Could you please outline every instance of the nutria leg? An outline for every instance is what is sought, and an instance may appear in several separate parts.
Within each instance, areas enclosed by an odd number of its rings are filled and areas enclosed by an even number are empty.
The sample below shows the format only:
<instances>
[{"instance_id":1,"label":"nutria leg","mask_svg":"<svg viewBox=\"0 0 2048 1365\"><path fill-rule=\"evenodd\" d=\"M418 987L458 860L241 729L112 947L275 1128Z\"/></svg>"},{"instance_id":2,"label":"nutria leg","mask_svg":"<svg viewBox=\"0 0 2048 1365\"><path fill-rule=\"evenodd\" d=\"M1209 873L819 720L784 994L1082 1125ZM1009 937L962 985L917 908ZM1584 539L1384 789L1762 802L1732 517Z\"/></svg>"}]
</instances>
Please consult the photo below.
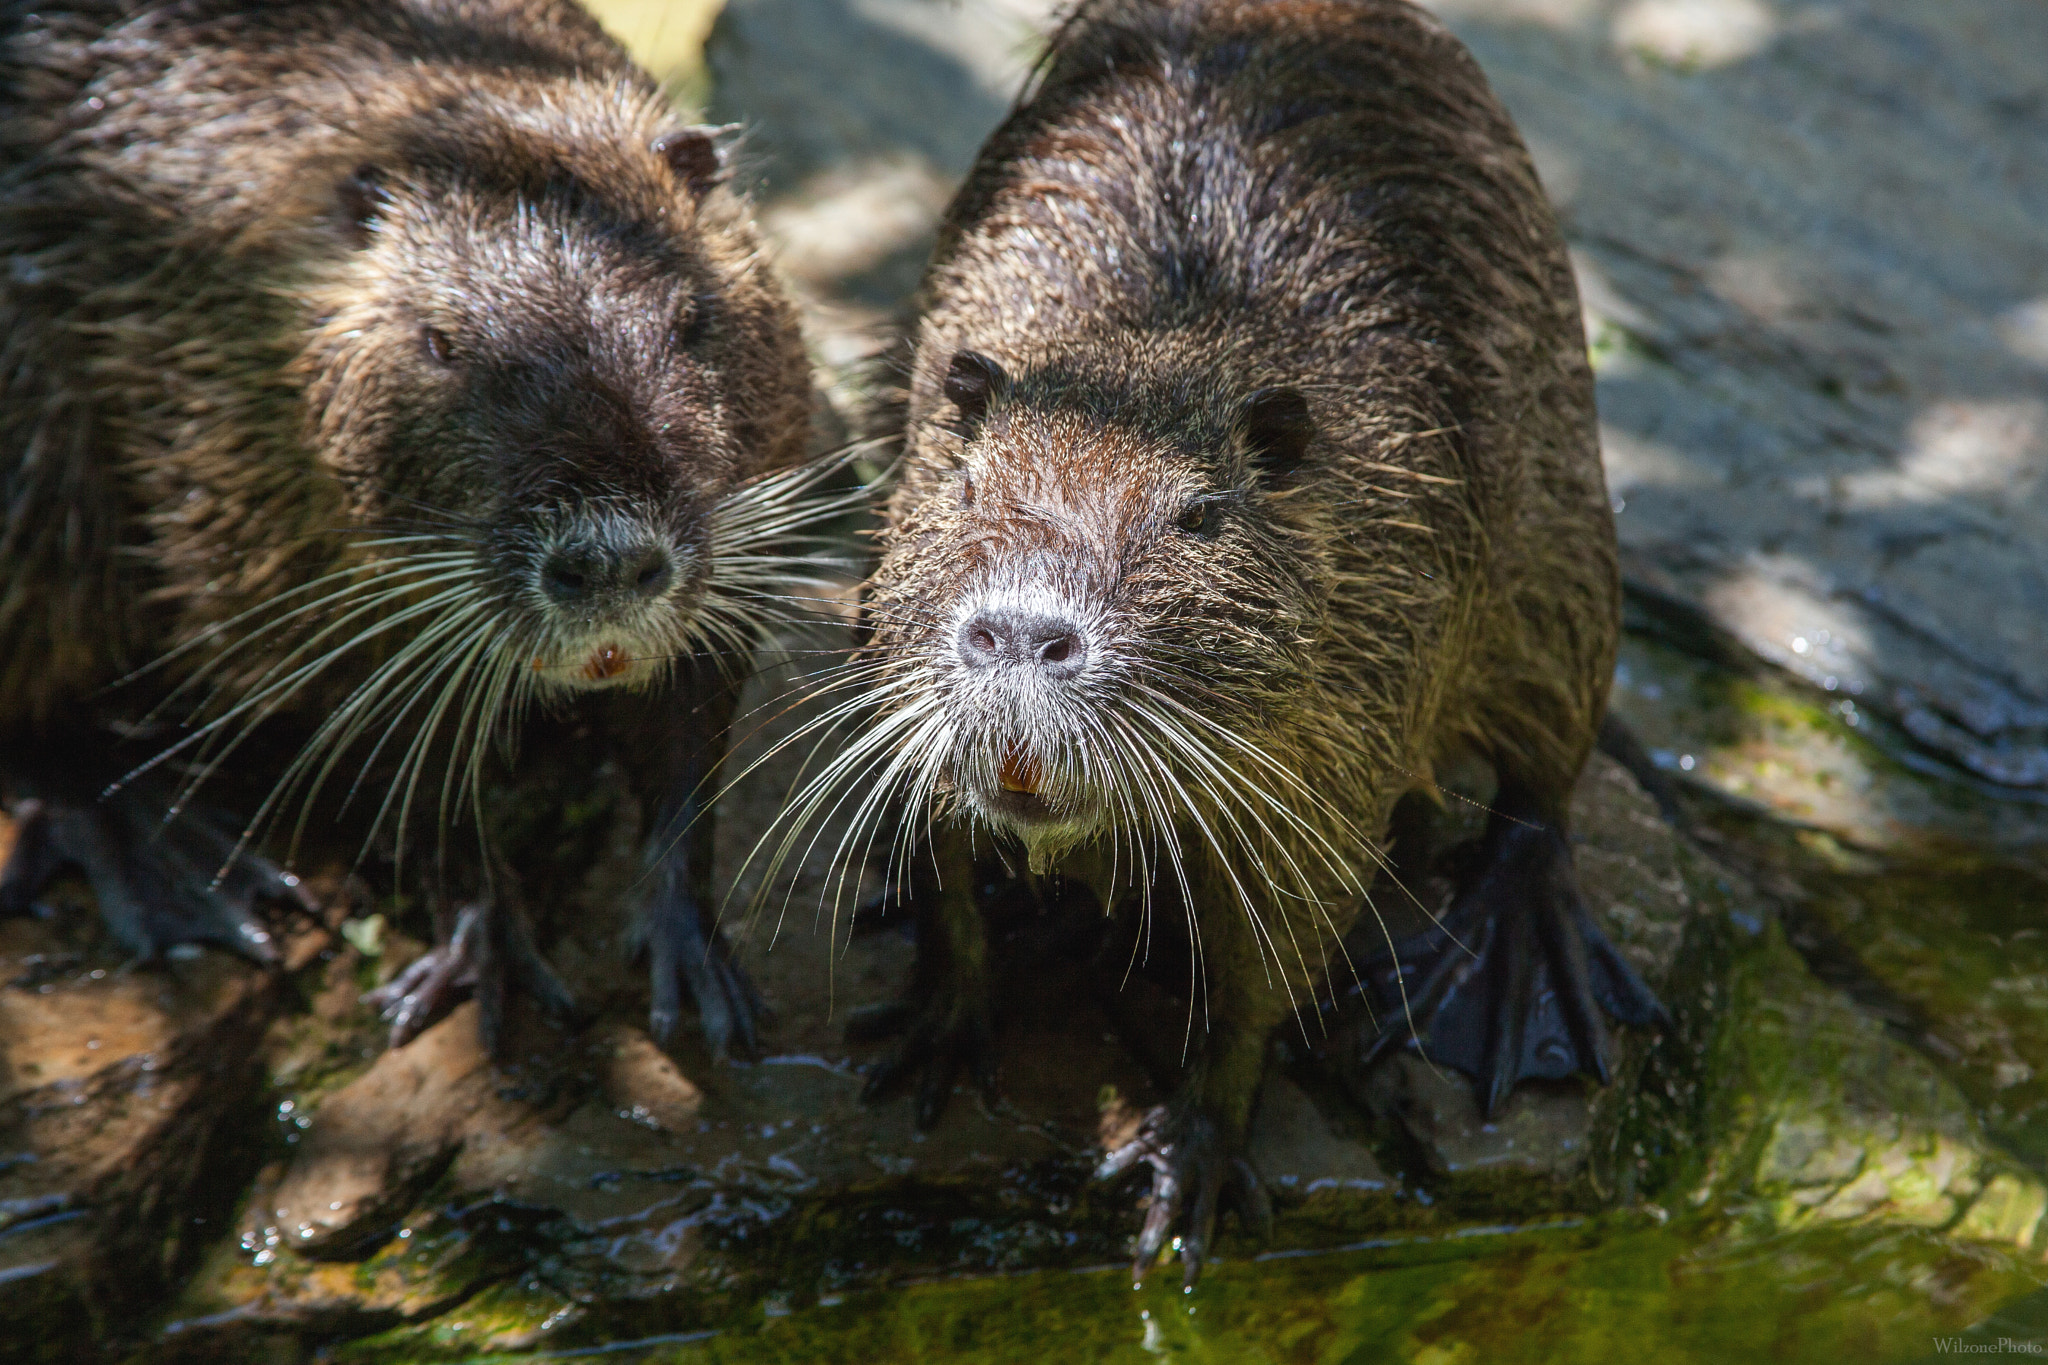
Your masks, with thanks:
<instances>
[{"instance_id":1,"label":"nutria leg","mask_svg":"<svg viewBox=\"0 0 2048 1365\"><path fill-rule=\"evenodd\" d=\"M1193 1286L1211 1250L1217 1216L1226 1198L1261 1235L1271 1222L1271 1206L1264 1184L1241 1150L1241 1141L1234 1150L1214 1119L1189 1088L1171 1102L1148 1111L1134 1140L1106 1156L1097 1169L1097 1179L1110 1179L1143 1162L1152 1173L1151 1200L1136 1246L1133 1265L1134 1282L1141 1282L1164 1246L1173 1227L1183 1221L1187 1230L1179 1240L1184 1286Z\"/></svg>"},{"instance_id":2,"label":"nutria leg","mask_svg":"<svg viewBox=\"0 0 2048 1365\"><path fill-rule=\"evenodd\" d=\"M1227 904L1201 919L1207 964L1207 1023L1196 1062L1172 1101L1148 1111L1134 1140L1104 1157L1096 1178L1109 1179L1142 1164L1151 1171L1151 1201L1135 1249L1133 1277L1140 1282L1177 1226L1185 1286L1193 1286L1213 1247L1217 1215L1227 1200L1255 1235L1263 1236L1271 1226L1271 1205L1263 1182L1244 1154L1272 1027L1289 1013L1288 994L1264 967L1239 905Z\"/></svg>"},{"instance_id":3,"label":"nutria leg","mask_svg":"<svg viewBox=\"0 0 2048 1365\"><path fill-rule=\"evenodd\" d=\"M395 1049L405 1045L451 1004L455 995L476 985L477 940L483 929L483 903L462 905L445 940L415 960L389 982L362 995L360 1002L377 1010L381 1018L391 1025L388 1047Z\"/></svg>"},{"instance_id":4,"label":"nutria leg","mask_svg":"<svg viewBox=\"0 0 2048 1365\"><path fill-rule=\"evenodd\" d=\"M224 824L207 813L188 809L166 826L154 813L163 807L144 792L123 789L92 805L27 799L15 807L16 840L0 873L0 915L39 913L35 899L53 876L67 867L79 868L92 888L108 930L138 960L154 959L166 948L190 941L226 946L264 965L274 965L279 957L271 935L254 911L259 900L290 904L313 914L318 908L296 878L255 853L235 851L236 839Z\"/></svg>"},{"instance_id":5,"label":"nutria leg","mask_svg":"<svg viewBox=\"0 0 2048 1365\"><path fill-rule=\"evenodd\" d=\"M904 1040L869 1072L862 1098L872 1102L892 1093L915 1072L918 1079L914 1115L918 1129L931 1129L941 1116L963 1067L984 1097L992 1099L997 1089L994 1013L986 930L974 893L974 866L971 846L963 833L944 829L935 834L931 854L936 867L934 876L920 878L911 895L918 930L917 963L909 1001L860 1014L847 1026L850 1041L867 1041L899 1032Z\"/></svg>"},{"instance_id":6,"label":"nutria leg","mask_svg":"<svg viewBox=\"0 0 2048 1365\"><path fill-rule=\"evenodd\" d=\"M1603 1011L1622 1023L1642 1025L1666 1019L1661 1004L1591 918L1578 892L1569 843L1560 825L1522 792L1503 786L1473 870L1439 926L1397 947L1405 1000L1388 971L1374 973L1382 1028L1363 1053L1364 1065L1413 1036L1428 1057L1468 1072L1479 1084L1481 1109L1490 1118L1520 1080L1535 1077L1559 1080L1579 1071L1607 1084L1609 1071Z\"/></svg>"},{"instance_id":7,"label":"nutria leg","mask_svg":"<svg viewBox=\"0 0 2048 1365\"><path fill-rule=\"evenodd\" d=\"M639 932L649 959L651 988L650 1031L658 1042L668 1043L681 1019L683 983L696 1003L706 1038L714 1054L750 1056L757 1051L763 1002L704 910L711 903L712 819L699 807L700 795L693 789L679 801L674 819L657 827L683 830L667 847L651 850L657 864L655 893L644 909Z\"/></svg>"},{"instance_id":8,"label":"nutria leg","mask_svg":"<svg viewBox=\"0 0 2048 1365\"><path fill-rule=\"evenodd\" d=\"M687 985L713 1055L752 1056L759 1048L760 1021L766 1007L716 926L714 886L714 803L737 700L737 684L722 673L714 660L695 659L680 684L696 702L680 706L674 697L655 696L637 703L639 720L617 728L644 752L623 755L649 807L657 810L646 849L654 890L640 914L632 941L647 954L651 985L650 1032L662 1044L672 1038L682 1016L682 988Z\"/></svg>"}]
</instances>

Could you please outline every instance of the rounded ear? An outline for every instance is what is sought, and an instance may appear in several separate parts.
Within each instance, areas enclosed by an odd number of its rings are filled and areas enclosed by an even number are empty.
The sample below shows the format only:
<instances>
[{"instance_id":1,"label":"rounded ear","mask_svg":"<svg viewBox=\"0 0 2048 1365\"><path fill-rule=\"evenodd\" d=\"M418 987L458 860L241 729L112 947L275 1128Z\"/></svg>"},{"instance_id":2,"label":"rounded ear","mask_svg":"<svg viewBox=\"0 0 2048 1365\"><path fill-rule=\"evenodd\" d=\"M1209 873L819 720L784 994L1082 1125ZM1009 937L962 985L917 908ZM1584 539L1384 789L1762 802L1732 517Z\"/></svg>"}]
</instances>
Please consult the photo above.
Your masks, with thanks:
<instances>
[{"instance_id":1,"label":"rounded ear","mask_svg":"<svg viewBox=\"0 0 2048 1365\"><path fill-rule=\"evenodd\" d=\"M382 173L375 165L364 164L358 167L336 187L336 199L339 218L353 245L360 247L369 243L372 226L391 204L391 196L381 185Z\"/></svg>"},{"instance_id":2,"label":"rounded ear","mask_svg":"<svg viewBox=\"0 0 2048 1365\"><path fill-rule=\"evenodd\" d=\"M1306 399L1292 386L1275 386L1257 390L1244 401L1241 411L1247 450L1265 479L1280 484L1297 471L1316 432Z\"/></svg>"},{"instance_id":3,"label":"rounded ear","mask_svg":"<svg viewBox=\"0 0 2048 1365\"><path fill-rule=\"evenodd\" d=\"M659 137L653 144L653 151L666 162L673 172L689 189L693 195L702 195L717 181L723 170L723 160L714 139L714 134L724 130L707 127L692 127Z\"/></svg>"},{"instance_id":4,"label":"rounded ear","mask_svg":"<svg viewBox=\"0 0 2048 1365\"><path fill-rule=\"evenodd\" d=\"M1005 381L1005 374L996 362L981 354L968 350L960 350L954 355L943 383L944 396L955 406L963 423L971 425L981 421L998 386Z\"/></svg>"}]
</instances>

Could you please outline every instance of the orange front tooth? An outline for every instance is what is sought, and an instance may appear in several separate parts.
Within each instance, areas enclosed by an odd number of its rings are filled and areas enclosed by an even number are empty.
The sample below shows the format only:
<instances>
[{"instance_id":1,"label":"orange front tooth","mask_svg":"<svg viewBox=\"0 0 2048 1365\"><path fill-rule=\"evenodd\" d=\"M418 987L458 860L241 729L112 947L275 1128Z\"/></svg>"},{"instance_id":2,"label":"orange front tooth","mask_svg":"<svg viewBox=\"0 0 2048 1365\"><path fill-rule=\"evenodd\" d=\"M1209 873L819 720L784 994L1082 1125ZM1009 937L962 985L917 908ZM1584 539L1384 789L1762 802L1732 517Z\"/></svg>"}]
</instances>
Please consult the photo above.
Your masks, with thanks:
<instances>
[{"instance_id":1,"label":"orange front tooth","mask_svg":"<svg viewBox=\"0 0 2048 1365\"><path fill-rule=\"evenodd\" d=\"M1042 784L1042 773L1040 767L1023 747L1013 745L1007 751L999 772L999 783L1003 790L1036 795Z\"/></svg>"},{"instance_id":2,"label":"orange front tooth","mask_svg":"<svg viewBox=\"0 0 2048 1365\"><path fill-rule=\"evenodd\" d=\"M614 645L605 645L594 651L589 658L584 669L585 676L592 681L600 681L615 677L626 670L629 662L621 649Z\"/></svg>"}]
</instances>

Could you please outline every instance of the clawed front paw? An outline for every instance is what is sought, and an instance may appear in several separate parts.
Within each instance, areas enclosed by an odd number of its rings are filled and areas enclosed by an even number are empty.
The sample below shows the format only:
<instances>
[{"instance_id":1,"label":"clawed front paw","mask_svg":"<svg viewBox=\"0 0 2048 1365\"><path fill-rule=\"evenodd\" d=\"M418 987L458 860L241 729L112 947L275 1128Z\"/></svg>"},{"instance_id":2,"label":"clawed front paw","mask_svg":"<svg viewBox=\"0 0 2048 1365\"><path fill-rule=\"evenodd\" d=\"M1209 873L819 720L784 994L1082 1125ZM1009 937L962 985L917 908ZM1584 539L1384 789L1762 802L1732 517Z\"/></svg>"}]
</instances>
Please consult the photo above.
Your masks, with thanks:
<instances>
[{"instance_id":1,"label":"clawed front paw","mask_svg":"<svg viewBox=\"0 0 2048 1365\"><path fill-rule=\"evenodd\" d=\"M847 1028L848 1041L863 1042L901 1034L897 1048L871 1069L862 1093L863 1101L874 1102L895 1092L909 1078L916 1075L915 1122L921 1131L937 1124L963 1069L986 1100L993 1101L997 1091L997 1058L993 1014L985 996L970 999L966 994L944 990L923 1005L898 1004L857 1014Z\"/></svg>"},{"instance_id":2,"label":"clawed front paw","mask_svg":"<svg viewBox=\"0 0 2048 1365\"><path fill-rule=\"evenodd\" d=\"M1177 1225L1182 1230L1176 1242L1184 1267L1183 1286L1192 1287L1212 1250L1218 1214L1226 1195L1246 1223L1262 1235L1272 1222L1271 1205L1263 1183L1244 1154L1230 1151L1218 1125L1195 1105L1182 1102L1154 1107L1146 1114L1134 1139L1106 1155L1096 1171L1097 1179L1111 1179L1143 1164L1151 1171L1150 1206L1137 1240L1133 1268L1134 1281L1141 1282Z\"/></svg>"},{"instance_id":3,"label":"clawed front paw","mask_svg":"<svg viewBox=\"0 0 2048 1365\"><path fill-rule=\"evenodd\" d=\"M695 1003L707 1042L715 1056L751 1057L758 1052L761 1022L767 1008L724 937L708 925L692 900L652 906L644 926L651 985L650 1032L657 1042L667 1044L682 1020L684 986Z\"/></svg>"},{"instance_id":4,"label":"clawed front paw","mask_svg":"<svg viewBox=\"0 0 2048 1365\"><path fill-rule=\"evenodd\" d=\"M474 904L461 908L448 941L429 950L389 982L364 994L360 1002L377 1010L381 1019L390 1024L389 1048L401 1048L448 1008L458 993L474 988L477 980L477 941L482 931L483 907Z\"/></svg>"},{"instance_id":5,"label":"clawed front paw","mask_svg":"<svg viewBox=\"0 0 2048 1365\"><path fill-rule=\"evenodd\" d=\"M498 1056L505 1040L508 993L516 985L556 1020L573 1020L576 1000L535 947L521 912L486 902L472 902L459 909L447 941L429 950L388 983L360 997L391 1025L390 1047L402 1047L448 1010L463 991L473 991L479 1003L479 1025L486 1052Z\"/></svg>"}]
</instances>

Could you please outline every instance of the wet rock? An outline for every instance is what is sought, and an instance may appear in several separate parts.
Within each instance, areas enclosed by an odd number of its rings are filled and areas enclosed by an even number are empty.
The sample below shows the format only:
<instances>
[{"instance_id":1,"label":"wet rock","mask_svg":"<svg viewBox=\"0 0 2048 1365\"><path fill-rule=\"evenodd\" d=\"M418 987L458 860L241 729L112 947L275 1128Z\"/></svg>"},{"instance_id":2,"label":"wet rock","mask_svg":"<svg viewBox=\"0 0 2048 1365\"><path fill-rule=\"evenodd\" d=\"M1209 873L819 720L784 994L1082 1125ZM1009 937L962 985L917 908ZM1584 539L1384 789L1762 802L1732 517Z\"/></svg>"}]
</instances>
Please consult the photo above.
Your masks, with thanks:
<instances>
[{"instance_id":1,"label":"wet rock","mask_svg":"<svg viewBox=\"0 0 2048 1365\"><path fill-rule=\"evenodd\" d=\"M252 1174L263 1136L261 1039L270 1022L290 1001L289 981L325 943L325 934L306 925L285 937L286 969L272 973L223 952L203 951L151 966L131 967L99 941L92 911L60 886L54 920L0 922L0 1096L0 1337L23 1344L29 1359L88 1359L95 1344L133 1335L141 1312L175 1283L229 1224L236 1195Z\"/></svg>"},{"instance_id":2,"label":"wet rock","mask_svg":"<svg viewBox=\"0 0 2048 1365\"><path fill-rule=\"evenodd\" d=\"M614 1110L634 1121L677 1134L693 1130L704 1101L704 1092L679 1071L677 1064L640 1030L622 1027L600 1040L597 1048L601 1055L608 1051L603 1077L605 1097Z\"/></svg>"},{"instance_id":3,"label":"wet rock","mask_svg":"<svg viewBox=\"0 0 2048 1365\"><path fill-rule=\"evenodd\" d=\"M2048 806L1999 798L1968 782L1903 764L1882 720L1845 700L1829 704L1767 676L1748 675L1687 655L1653 639L1632 638L1625 644L1614 701L1667 772L1696 798L1703 836L1783 913L1788 939L1814 972L1881 1020L1961 1086L1998 1140L2040 1170L2048 1153L2048 974L2048 940L2041 933L2039 909L2048 896L2039 850L2048 832Z\"/></svg>"},{"instance_id":4,"label":"wet rock","mask_svg":"<svg viewBox=\"0 0 2048 1365\"><path fill-rule=\"evenodd\" d=\"M1834 1223L1940 1229L1952 1237L2037 1252L2036 1235L2048 1188L1992 1139L1965 1096L1926 1056L1846 995L1816 980L1773 920L1759 934L1702 948L1727 964L1712 997L1682 1003L1678 1029L1652 1055L1642 1086L1629 1101L1615 1140L1614 1183L1646 1199L1725 1211L1756 1232L1800 1231Z\"/></svg>"},{"instance_id":5,"label":"wet rock","mask_svg":"<svg viewBox=\"0 0 2048 1365\"><path fill-rule=\"evenodd\" d=\"M1955 1235L1970 1240L2010 1244L2023 1248L2034 1247L2039 1241L2039 1231L2044 1214L2048 1212L2048 1188L2017 1174L2004 1171L1987 1182L1954 1229Z\"/></svg>"},{"instance_id":6,"label":"wet rock","mask_svg":"<svg viewBox=\"0 0 2048 1365\"><path fill-rule=\"evenodd\" d=\"M1631 581L1646 596L1711 620L1768 663L1897 721L1919 744L1989 782L2048 789L2048 563L2048 308L2038 229L2048 198L2048 90L2034 55L2048 46L2048 16L2024 0L1817 3L1740 0L1436 0L1434 6L1472 48L1525 133L1576 253L1599 384L1605 454Z\"/></svg>"},{"instance_id":7,"label":"wet rock","mask_svg":"<svg viewBox=\"0 0 2048 1365\"><path fill-rule=\"evenodd\" d=\"M473 1133L496 1132L518 1123L524 1112L498 1102L492 1069L477 1037L477 1006L466 1003L406 1047L386 1052L362 1077L333 1093L316 1111L288 1175L269 1200L265 1229L278 1231L299 1255L335 1259L383 1243L395 1229L398 1216L444 1171Z\"/></svg>"},{"instance_id":8,"label":"wet rock","mask_svg":"<svg viewBox=\"0 0 2048 1365\"><path fill-rule=\"evenodd\" d=\"M1262 1090L1249 1139L1249 1157L1264 1180L1284 1196L1312 1197L1329 1191L1351 1194L1387 1192L1395 1185L1359 1132L1341 1127L1289 1076L1277 1070L1269 1074ZM1104 1134L1103 1150L1111 1150L1129 1134Z\"/></svg>"}]
</instances>

